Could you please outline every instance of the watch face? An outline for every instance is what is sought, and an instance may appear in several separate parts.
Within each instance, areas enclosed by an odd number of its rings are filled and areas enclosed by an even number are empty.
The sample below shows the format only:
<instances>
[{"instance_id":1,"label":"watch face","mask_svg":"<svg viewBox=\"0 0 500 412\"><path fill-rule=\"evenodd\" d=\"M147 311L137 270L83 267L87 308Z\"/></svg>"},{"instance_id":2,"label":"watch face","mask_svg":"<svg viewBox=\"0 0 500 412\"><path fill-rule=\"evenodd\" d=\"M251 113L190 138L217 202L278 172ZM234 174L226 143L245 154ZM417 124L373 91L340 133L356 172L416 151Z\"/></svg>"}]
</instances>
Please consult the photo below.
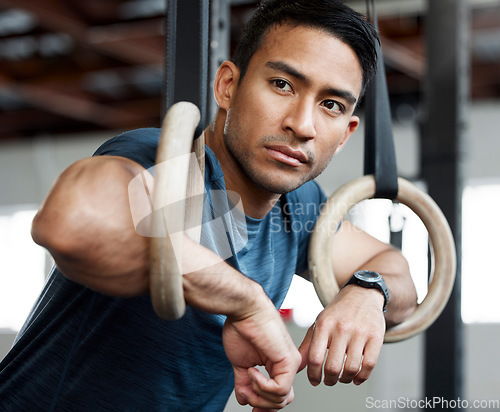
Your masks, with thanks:
<instances>
[{"instance_id":1,"label":"watch face","mask_svg":"<svg viewBox=\"0 0 500 412\"><path fill-rule=\"evenodd\" d=\"M371 282L378 281L381 277L378 273L366 270L367 271L360 271L356 272L356 277L361 280L368 282Z\"/></svg>"}]
</instances>

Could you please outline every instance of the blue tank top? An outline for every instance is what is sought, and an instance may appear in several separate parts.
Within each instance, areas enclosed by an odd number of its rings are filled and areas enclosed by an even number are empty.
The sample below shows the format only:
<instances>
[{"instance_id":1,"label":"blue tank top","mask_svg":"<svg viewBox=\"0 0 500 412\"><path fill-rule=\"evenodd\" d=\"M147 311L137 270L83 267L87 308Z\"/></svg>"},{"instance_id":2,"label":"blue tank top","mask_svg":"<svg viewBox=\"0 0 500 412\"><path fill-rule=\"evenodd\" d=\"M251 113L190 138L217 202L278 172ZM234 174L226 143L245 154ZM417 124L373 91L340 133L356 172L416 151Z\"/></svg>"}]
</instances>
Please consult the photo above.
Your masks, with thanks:
<instances>
[{"instance_id":1,"label":"blue tank top","mask_svg":"<svg viewBox=\"0 0 500 412\"><path fill-rule=\"evenodd\" d=\"M225 355L222 343L222 328L226 317L202 312L188 306L185 315L173 323L159 318L153 310L150 297L120 298L105 296L68 280L54 267L46 284L10 352L0 364L0 411L187 411L206 412L222 411L234 387L232 367ZM206 159L205 192L202 243L224 255L228 263L260 284L278 309L283 302L294 273L301 273L306 269L308 238L326 198L316 183L310 182L283 197L265 218L259 220L230 213L234 208L223 194L225 187L222 169L213 152L207 146ZM134 160L147 169L154 166L160 129L149 128L124 133L104 143L94 154L122 156Z\"/></svg>"}]
</instances>

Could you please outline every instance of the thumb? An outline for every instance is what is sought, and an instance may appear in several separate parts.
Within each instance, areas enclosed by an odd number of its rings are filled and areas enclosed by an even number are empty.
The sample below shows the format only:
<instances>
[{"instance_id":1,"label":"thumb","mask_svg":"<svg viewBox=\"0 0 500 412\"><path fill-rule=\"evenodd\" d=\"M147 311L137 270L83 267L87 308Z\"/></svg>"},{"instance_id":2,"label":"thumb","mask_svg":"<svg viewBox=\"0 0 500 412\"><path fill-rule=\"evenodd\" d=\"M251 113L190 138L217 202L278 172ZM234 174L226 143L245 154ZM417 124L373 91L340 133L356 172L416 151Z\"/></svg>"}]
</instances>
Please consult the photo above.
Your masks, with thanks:
<instances>
[{"instance_id":1,"label":"thumb","mask_svg":"<svg viewBox=\"0 0 500 412\"><path fill-rule=\"evenodd\" d=\"M314 325L315 327L314 323L308 330L301 344L298 349L302 359L299 367L298 372L302 371L306 366L307 364L307 360L309 348L313 333L314 333Z\"/></svg>"}]
</instances>

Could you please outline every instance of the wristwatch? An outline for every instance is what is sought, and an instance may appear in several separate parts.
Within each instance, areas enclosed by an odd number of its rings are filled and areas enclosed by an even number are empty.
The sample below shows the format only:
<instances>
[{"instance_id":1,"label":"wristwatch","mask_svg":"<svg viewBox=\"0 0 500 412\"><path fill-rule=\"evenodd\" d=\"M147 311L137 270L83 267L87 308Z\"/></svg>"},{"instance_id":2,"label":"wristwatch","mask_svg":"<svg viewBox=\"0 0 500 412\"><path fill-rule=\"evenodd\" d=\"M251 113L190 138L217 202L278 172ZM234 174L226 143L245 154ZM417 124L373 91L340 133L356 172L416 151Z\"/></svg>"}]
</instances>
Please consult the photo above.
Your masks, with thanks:
<instances>
[{"instance_id":1,"label":"wristwatch","mask_svg":"<svg viewBox=\"0 0 500 412\"><path fill-rule=\"evenodd\" d=\"M367 288L375 288L379 290L384 296L384 302L383 311L385 314L387 304L389 300L389 293L386 284L384 280L380 274L376 272L367 270L361 270L355 272L348 282L344 286L344 287L351 284L356 284L362 287Z\"/></svg>"}]
</instances>

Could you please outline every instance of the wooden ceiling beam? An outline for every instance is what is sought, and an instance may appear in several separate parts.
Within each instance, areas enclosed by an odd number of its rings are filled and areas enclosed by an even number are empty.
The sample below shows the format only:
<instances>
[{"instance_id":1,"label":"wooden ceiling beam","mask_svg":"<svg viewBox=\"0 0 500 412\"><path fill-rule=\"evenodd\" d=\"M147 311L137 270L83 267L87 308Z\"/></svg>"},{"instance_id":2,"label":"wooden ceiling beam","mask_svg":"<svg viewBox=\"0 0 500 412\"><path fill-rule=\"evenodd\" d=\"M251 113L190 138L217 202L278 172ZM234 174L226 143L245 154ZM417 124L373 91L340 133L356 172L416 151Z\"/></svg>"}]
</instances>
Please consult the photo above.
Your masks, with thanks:
<instances>
[{"instance_id":1,"label":"wooden ceiling beam","mask_svg":"<svg viewBox=\"0 0 500 412\"><path fill-rule=\"evenodd\" d=\"M17 96L32 107L61 116L80 121L91 123L107 129L116 129L124 126L128 124L134 124L143 117L140 114L132 111L115 109L107 105L103 105L84 98L73 95L64 94L48 87L23 83L14 84L10 83L7 87Z\"/></svg>"},{"instance_id":2,"label":"wooden ceiling beam","mask_svg":"<svg viewBox=\"0 0 500 412\"><path fill-rule=\"evenodd\" d=\"M21 9L26 11L34 15L42 26L52 31L59 32L63 32L75 38L81 37L85 32L87 27L78 17L78 15L67 8L60 2L56 0L33 1L31 0L0 0L0 6Z\"/></svg>"},{"instance_id":3,"label":"wooden ceiling beam","mask_svg":"<svg viewBox=\"0 0 500 412\"><path fill-rule=\"evenodd\" d=\"M164 58L164 47L162 29L163 19L156 19L145 23L125 23L106 26L91 27L87 30L86 37L86 42L89 46L114 57L119 57L135 64L139 64L144 65L149 64L162 63Z\"/></svg>"},{"instance_id":4,"label":"wooden ceiling beam","mask_svg":"<svg viewBox=\"0 0 500 412\"><path fill-rule=\"evenodd\" d=\"M41 133L49 133L53 134L64 133L69 135L83 131L95 131L110 130L114 131L127 130L143 127L160 126L159 106L158 101L151 101L148 99L145 100L123 102L117 109L137 113L133 120L131 117L115 119L115 123L105 127L84 121L62 116L60 114L41 110L38 108L31 108L9 112L0 112L0 141L4 139L34 136Z\"/></svg>"},{"instance_id":5,"label":"wooden ceiling beam","mask_svg":"<svg viewBox=\"0 0 500 412\"><path fill-rule=\"evenodd\" d=\"M22 9L36 16L41 26L51 31L66 33L77 43L90 48L97 52L105 54L132 64L150 64L162 61L163 49L157 42L150 41L152 36L162 37L161 18L147 24L140 23L134 30L135 23L124 23L116 27L112 26L91 27L87 25L71 10L64 6L61 2L45 0L41 2L29 0L0 0L0 6ZM138 34L143 27L148 27L147 33ZM127 26L130 32L127 36Z\"/></svg>"},{"instance_id":6,"label":"wooden ceiling beam","mask_svg":"<svg viewBox=\"0 0 500 412\"><path fill-rule=\"evenodd\" d=\"M385 63L390 65L392 67L397 69L412 78L419 80L423 80L425 69L425 60L424 56L418 54L409 48L395 42L386 37L381 36L382 51L383 53Z\"/></svg>"}]
</instances>

